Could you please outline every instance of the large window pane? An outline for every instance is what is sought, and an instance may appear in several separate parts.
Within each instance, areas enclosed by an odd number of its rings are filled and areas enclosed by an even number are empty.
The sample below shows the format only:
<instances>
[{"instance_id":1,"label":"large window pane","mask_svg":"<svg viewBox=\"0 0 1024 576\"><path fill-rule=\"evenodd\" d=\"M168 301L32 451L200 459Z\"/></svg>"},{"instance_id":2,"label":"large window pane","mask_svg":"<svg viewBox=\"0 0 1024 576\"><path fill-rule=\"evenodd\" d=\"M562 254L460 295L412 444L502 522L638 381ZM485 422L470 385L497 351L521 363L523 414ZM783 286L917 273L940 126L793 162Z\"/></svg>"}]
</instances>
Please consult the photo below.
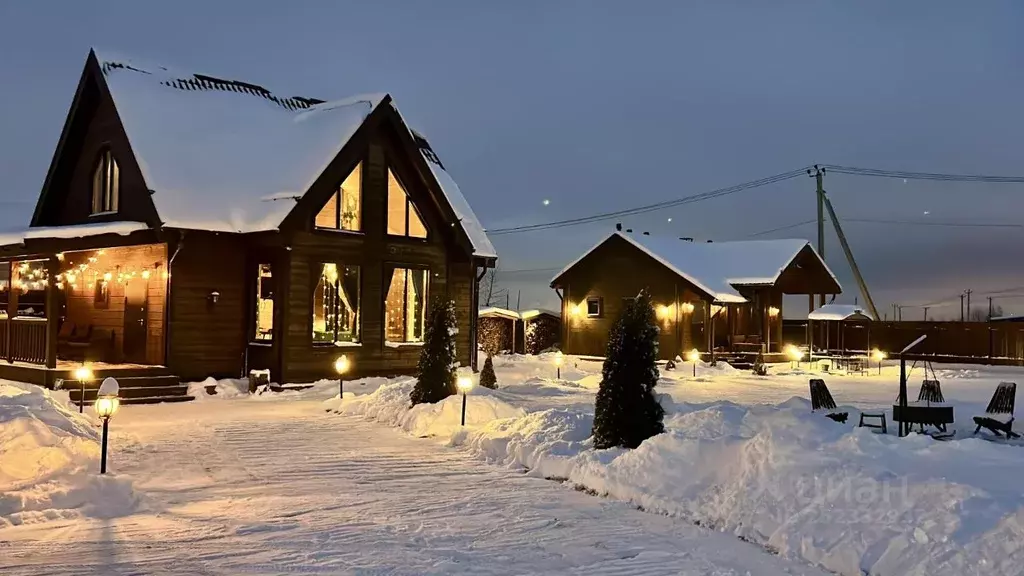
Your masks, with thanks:
<instances>
[{"instance_id":1,"label":"large window pane","mask_svg":"<svg viewBox=\"0 0 1024 576\"><path fill-rule=\"evenodd\" d=\"M324 206L318 213L315 219L315 227L325 229L336 229L354 231L361 231L361 164L360 162L340 185Z\"/></svg>"},{"instance_id":2,"label":"large window pane","mask_svg":"<svg viewBox=\"0 0 1024 576\"><path fill-rule=\"evenodd\" d=\"M388 173L388 212L387 231L389 235L404 236L419 238L427 238L427 231L421 217L409 198L408 193L389 168Z\"/></svg>"},{"instance_id":3,"label":"large window pane","mask_svg":"<svg viewBox=\"0 0 1024 576\"><path fill-rule=\"evenodd\" d=\"M411 342L419 342L423 340L425 321L429 270L415 269L395 268L392 273L385 302L385 341L394 343Z\"/></svg>"},{"instance_id":4,"label":"large window pane","mask_svg":"<svg viewBox=\"0 0 1024 576\"><path fill-rule=\"evenodd\" d=\"M320 273L313 295L313 341L322 343L359 342L359 332L360 268L356 266L345 266L333 263L325 263L320 266Z\"/></svg>"},{"instance_id":5,"label":"large window pane","mask_svg":"<svg viewBox=\"0 0 1024 576\"><path fill-rule=\"evenodd\" d=\"M256 291L256 321L254 338L259 341L268 341L273 338L274 290L271 264L259 264L258 269Z\"/></svg>"}]
</instances>

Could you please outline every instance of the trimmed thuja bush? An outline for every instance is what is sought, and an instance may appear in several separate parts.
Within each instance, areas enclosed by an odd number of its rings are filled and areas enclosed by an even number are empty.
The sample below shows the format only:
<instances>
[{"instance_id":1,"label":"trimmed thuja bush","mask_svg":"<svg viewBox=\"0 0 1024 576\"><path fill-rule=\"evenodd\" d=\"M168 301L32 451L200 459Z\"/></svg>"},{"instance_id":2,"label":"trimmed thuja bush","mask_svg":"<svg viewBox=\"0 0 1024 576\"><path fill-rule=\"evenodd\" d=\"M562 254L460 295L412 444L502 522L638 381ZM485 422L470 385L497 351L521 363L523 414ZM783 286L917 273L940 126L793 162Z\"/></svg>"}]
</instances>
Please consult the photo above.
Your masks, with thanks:
<instances>
[{"instance_id":1,"label":"trimmed thuja bush","mask_svg":"<svg viewBox=\"0 0 1024 576\"><path fill-rule=\"evenodd\" d=\"M435 403L457 393L456 384L456 369L458 365L456 358L455 336L458 333L454 302L450 300L438 300L432 307L425 330L423 346L418 366L418 378L410 397L412 404Z\"/></svg>"},{"instance_id":2,"label":"trimmed thuja bush","mask_svg":"<svg viewBox=\"0 0 1024 576\"><path fill-rule=\"evenodd\" d=\"M635 448L648 438L664 431L663 421L664 411L653 392L659 377L656 361L658 352L658 330L654 309L649 295L644 291L627 303L623 312L610 333L600 386L596 399L593 435L595 448L602 449L614 447Z\"/></svg>"},{"instance_id":3,"label":"trimmed thuja bush","mask_svg":"<svg viewBox=\"0 0 1024 576\"><path fill-rule=\"evenodd\" d=\"M480 386L491 389L497 389L497 380L493 365L492 357L488 355L481 370L479 380Z\"/></svg>"}]
</instances>

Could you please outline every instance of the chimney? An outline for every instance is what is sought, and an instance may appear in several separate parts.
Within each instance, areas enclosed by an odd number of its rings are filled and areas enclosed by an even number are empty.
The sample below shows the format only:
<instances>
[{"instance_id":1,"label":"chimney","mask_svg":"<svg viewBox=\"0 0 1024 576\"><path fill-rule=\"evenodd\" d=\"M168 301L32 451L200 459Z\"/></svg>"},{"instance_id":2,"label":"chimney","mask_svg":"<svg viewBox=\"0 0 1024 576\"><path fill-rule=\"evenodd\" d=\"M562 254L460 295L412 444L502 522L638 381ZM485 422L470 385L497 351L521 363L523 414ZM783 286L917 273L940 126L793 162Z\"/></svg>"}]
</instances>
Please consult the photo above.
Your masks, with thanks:
<instances>
[{"instance_id":1,"label":"chimney","mask_svg":"<svg viewBox=\"0 0 1024 576\"><path fill-rule=\"evenodd\" d=\"M615 227L616 231L622 231L622 224L620 223L616 223Z\"/></svg>"},{"instance_id":2,"label":"chimney","mask_svg":"<svg viewBox=\"0 0 1024 576\"><path fill-rule=\"evenodd\" d=\"M627 233L631 233L634 231L630 228L629 228L627 229L626 230Z\"/></svg>"},{"instance_id":3,"label":"chimney","mask_svg":"<svg viewBox=\"0 0 1024 576\"><path fill-rule=\"evenodd\" d=\"M644 230L643 235L648 236L651 234L647 231L645 231Z\"/></svg>"},{"instance_id":4,"label":"chimney","mask_svg":"<svg viewBox=\"0 0 1024 576\"><path fill-rule=\"evenodd\" d=\"M683 241L693 243L694 239L691 237L680 237L679 239Z\"/></svg>"}]
</instances>

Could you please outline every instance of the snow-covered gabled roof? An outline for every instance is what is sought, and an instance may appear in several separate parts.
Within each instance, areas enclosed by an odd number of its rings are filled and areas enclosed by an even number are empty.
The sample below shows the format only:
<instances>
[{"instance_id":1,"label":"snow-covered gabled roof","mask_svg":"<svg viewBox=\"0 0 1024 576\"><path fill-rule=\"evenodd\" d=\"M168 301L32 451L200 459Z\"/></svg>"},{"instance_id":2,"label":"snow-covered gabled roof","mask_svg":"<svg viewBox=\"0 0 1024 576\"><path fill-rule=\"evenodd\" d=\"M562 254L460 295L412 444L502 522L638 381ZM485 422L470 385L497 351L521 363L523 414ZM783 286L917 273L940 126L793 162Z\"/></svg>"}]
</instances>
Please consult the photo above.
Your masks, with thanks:
<instances>
[{"instance_id":1,"label":"snow-covered gabled roof","mask_svg":"<svg viewBox=\"0 0 1024 576\"><path fill-rule=\"evenodd\" d=\"M541 315L546 315L551 316L555 318L560 318L560 313L558 312L547 309L532 309L518 312L520 316L523 320L527 320Z\"/></svg>"},{"instance_id":2,"label":"snow-covered gabled roof","mask_svg":"<svg viewBox=\"0 0 1024 576\"><path fill-rule=\"evenodd\" d=\"M485 307L479 309L478 314L479 317L500 317L515 320L521 319L518 312L512 310L496 307Z\"/></svg>"},{"instance_id":3,"label":"snow-covered gabled roof","mask_svg":"<svg viewBox=\"0 0 1024 576\"><path fill-rule=\"evenodd\" d=\"M861 307L857 305L843 304L825 304L808 314L808 319L819 321L837 321L853 319L858 320L872 320L870 313L866 311Z\"/></svg>"},{"instance_id":4,"label":"snow-covered gabled roof","mask_svg":"<svg viewBox=\"0 0 1024 576\"><path fill-rule=\"evenodd\" d=\"M94 51L115 106L163 226L226 232L262 232L276 229L374 110L384 103L395 106L387 94L368 94L332 101L275 94L262 86L200 74L177 72L165 67ZM441 167L428 162L478 256L496 257L494 250L460 190Z\"/></svg>"},{"instance_id":5,"label":"snow-covered gabled roof","mask_svg":"<svg viewBox=\"0 0 1024 576\"><path fill-rule=\"evenodd\" d=\"M611 238L618 236L646 253L720 303L741 303L747 300L736 291L736 286L774 285L781 274L804 248L811 246L807 240L793 239L695 243L677 239L643 235L637 236L617 231L600 242L553 277L552 283L595 249ZM824 262L818 257L823 267L835 278Z\"/></svg>"}]
</instances>

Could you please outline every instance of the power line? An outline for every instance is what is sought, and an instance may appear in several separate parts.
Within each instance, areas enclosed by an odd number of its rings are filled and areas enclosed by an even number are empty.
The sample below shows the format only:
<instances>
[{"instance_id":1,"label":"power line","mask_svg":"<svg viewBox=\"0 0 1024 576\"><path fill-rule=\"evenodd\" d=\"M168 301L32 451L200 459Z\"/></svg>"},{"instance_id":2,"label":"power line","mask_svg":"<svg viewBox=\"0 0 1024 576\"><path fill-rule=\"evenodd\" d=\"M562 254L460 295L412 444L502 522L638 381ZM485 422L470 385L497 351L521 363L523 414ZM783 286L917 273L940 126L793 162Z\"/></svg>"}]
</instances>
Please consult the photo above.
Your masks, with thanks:
<instances>
[{"instance_id":1,"label":"power line","mask_svg":"<svg viewBox=\"0 0 1024 576\"><path fill-rule=\"evenodd\" d=\"M717 189L672 200L611 212L602 213L589 216L537 224L487 230L488 235L501 235L565 227L603 221L620 217L644 213L666 208L707 200L791 179L803 175L806 169L800 168L731 186Z\"/></svg>"},{"instance_id":2,"label":"power line","mask_svg":"<svg viewBox=\"0 0 1024 576\"><path fill-rule=\"evenodd\" d=\"M828 164L820 165L830 172L852 175L879 177L913 180L951 181L962 182L1013 183L1024 183L1024 176L1003 176L980 174L961 174L901 171Z\"/></svg>"},{"instance_id":3,"label":"power line","mask_svg":"<svg viewBox=\"0 0 1024 576\"><path fill-rule=\"evenodd\" d=\"M788 225L770 229L762 231L747 235L747 237L755 237L777 232L791 229L810 224L814 223L818 220L812 219Z\"/></svg>"},{"instance_id":4,"label":"power line","mask_svg":"<svg viewBox=\"0 0 1024 576\"><path fill-rule=\"evenodd\" d=\"M936 221L894 220L861 218L843 218L844 222L899 225L926 226L951 227L970 227L993 228L1024 228L1024 224L1014 223L994 223L972 222L942 221Z\"/></svg>"}]
</instances>

